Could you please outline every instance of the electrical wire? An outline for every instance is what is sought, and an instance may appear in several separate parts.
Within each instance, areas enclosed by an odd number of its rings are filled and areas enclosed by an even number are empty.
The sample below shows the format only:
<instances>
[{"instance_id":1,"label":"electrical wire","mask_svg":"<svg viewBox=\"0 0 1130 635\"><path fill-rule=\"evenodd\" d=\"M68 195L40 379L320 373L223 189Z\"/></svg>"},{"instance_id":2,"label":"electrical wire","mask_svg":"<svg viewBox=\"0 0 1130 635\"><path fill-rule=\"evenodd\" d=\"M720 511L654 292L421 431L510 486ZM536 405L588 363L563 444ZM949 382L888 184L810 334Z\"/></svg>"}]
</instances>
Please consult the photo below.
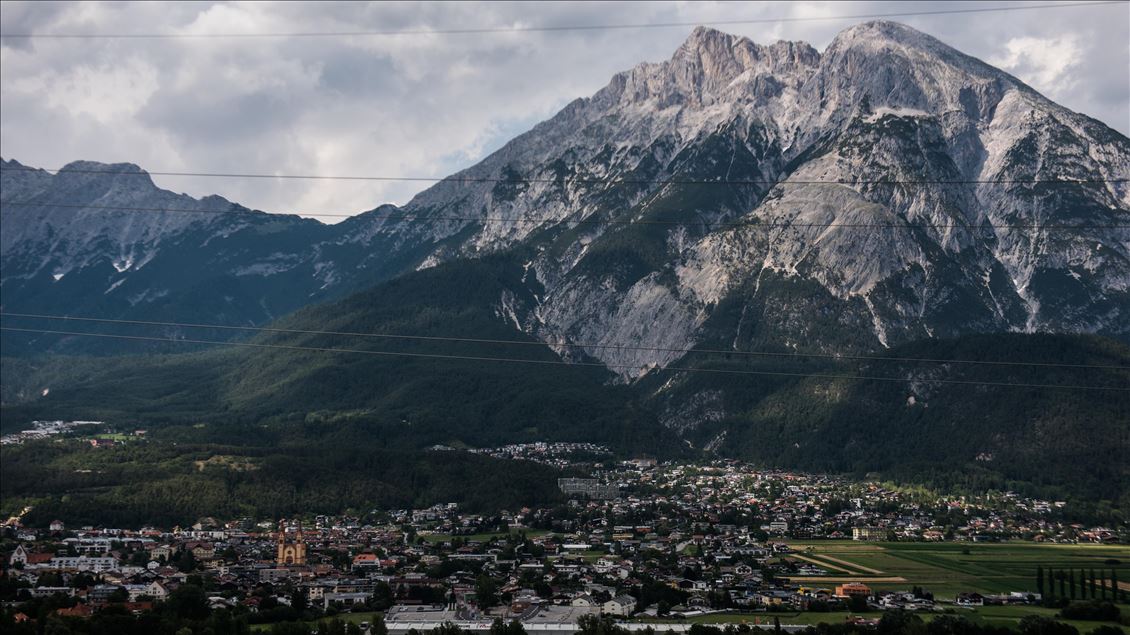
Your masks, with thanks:
<instances>
[{"instance_id":1,"label":"electrical wire","mask_svg":"<svg viewBox=\"0 0 1130 635\"><path fill-rule=\"evenodd\" d=\"M1130 370L1130 366L1118 365L1074 364L1047 362L1031 362L937 358L896 357L872 355L834 354L769 351L749 351L714 349L655 347L590 343L554 343L500 339L381 333L296 329L261 326L246 326L120 319L26 313L2 311L0 317L38 319L124 325L227 330L231 331L389 339L548 347L652 352L690 354L705 354L747 357L812 358L836 360L878 361L953 364L965 364L1111 370Z\"/></svg>"},{"instance_id":2,"label":"electrical wire","mask_svg":"<svg viewBox=\"0 0 1130 635\"><path fill-rule=\"evenodd\" d=\"M459 35L476 35L510 33L619 30L692 27L701 25L722 26L855 20L936 16L943 15L979 14L1017 11L1091 7L1124 4L1123 0L1030 5L1021 5L876 13L830 16L802 16L698 21L686 22L682 21L583 25L482 27L428 29L424 28L316 32L312 31L249 33L49 33L2 33L0 38L28 39L32 38L55 39L112 39L155 40L161 39L194 40L237 38L294 38Z\"/></svg>"},{"instance_id":3,"label":"electrical wire","mask_svg":"<svg viewBox=\"0 0 1130 635\"><path fill-rule=\"evenodd\" d=\"M0 166L0 172L45 172L51 174L84 174L145 177L156 176L269 179L371 181L394 182L416 182L532 184L572 184L701 185L779 185L783 184L806 185L836 184L841 185L902 185L919 184L952 185L985 184L990 185L1033 184L1076 185L1130 182L1130 178L1048 179L1044 178L1012 179L887 179L877 180L855 179L799 180L739 179L720 179L714 180L674 178L665 179L605 178L477 177L455 175L443 177L379 175L331 175L164 171L83 169L79 168L36 168L25 166Z\"/></svg>"},{"instance_id":4,"label":"electrical wire","mask_svg":"<svg viewBox=\"0 0 1130 635\"><path fill-rule=\"evenodd\" d=\"M418 353L272 344L142 336L23 328L0 326L0 331L32 333L52 335L88 337L160 342L273 349L297 351L361 354L379 356L507 363L533 364L547 366L569 366L592 367L605 369L640 370L637 366L617 364L610 365L597 362L572 362L561 360L543 360L429 353ZM793 373L777 371L762 371L689 367L666 367L662 370L677 372L694 372L737 375L774 376L810 379L814 378L840 380L882 381L904 383L934 383L1002 387L1042 389L1068 389L1125 392L1130 392L1130 388L1081 385L1070 385L979 381L925 378L901 378L877 376L825 374L821 373Z\"/></svg>"},{"instance_id":5,"label":"electrical wire","mask_svg":"<svg viewBox=\"0 0 1130 635\"><path fill-rule=\"evenodd\" d=\"M1025 229L1052 230L1066 230L1119 229L1130 228L1130 224L1101 224L1071 225L1030 223L1026 224L914 223L857 223L837 222L821 223L781 222L763 222L759 219L713 222L698 218L685 220L647 219L607 219L595 218L573 219L547 219L512 217L440 216L413 214L375 214L376 210L354 214L298 213L278 214L247 209L210 210L205 209L119 206L12 201L0 203L0 207L6 206L68 209L158 213L178 213L262 216L332 218L356 218L369 220L419 222L437 224L447 222L482 222L581 225L653 225L680 226L698 222L719 228L725 227L778 228L874 228L921 229L951 229L955 228L1020 230Z\"/></svg>"}]
</instances>

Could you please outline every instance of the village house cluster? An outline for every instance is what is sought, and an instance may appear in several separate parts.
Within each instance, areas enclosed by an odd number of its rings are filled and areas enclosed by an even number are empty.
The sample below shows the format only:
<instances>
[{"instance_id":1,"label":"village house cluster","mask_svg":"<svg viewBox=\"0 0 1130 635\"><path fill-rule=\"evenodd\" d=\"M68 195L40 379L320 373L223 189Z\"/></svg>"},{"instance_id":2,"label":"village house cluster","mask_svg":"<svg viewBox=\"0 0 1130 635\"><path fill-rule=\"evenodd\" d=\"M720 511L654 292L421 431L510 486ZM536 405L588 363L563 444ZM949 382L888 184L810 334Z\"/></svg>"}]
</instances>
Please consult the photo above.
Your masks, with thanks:
<instances>
[{"instance_id":1,"label":"village house cluster","mask_svg":"<svg viewBox=\"0 0 1130 635\"><path fill-rule=\"evenodd\" d=\"M553 506L470 514L453 503L417 509L375 511L363 518L320 516L269 521L201 519L188 528L70 528L57 521L45 528L25 528L10 520L4 531L4 565L13 595L2 599L13 606L30 598L60 596L74 600L59 610L69 615L88 615L111 603L142 612L186 583L203 587L211 607L246 611L268 622L282 607L386 611L389 628L398 633L439 621L473 622L499 617L548 624L574 623L585 614L677 620L682 617L722 610L759 611L778 609L827 611L839 608L936 610L940 604L1028 603L1039 599L1034 589L1020 588L992 597L967 592L943 599L922 588L877 591L861 581L821 582L831 574L825 563L788 544L798 539L969 541L1021 538L1053 541L1116 540L1115 531L1058 522L1055 503L1004 494L978 499L946 498L824 476L757 470L736 462L684 465L642 460L597 465L590 479L561 479L567 501Z\"/></svg>"},{"instance_id":2,"label":"village house cluster","mask_svg":"<svg viewBox=\"0 0 1130 635\"><path fill-rule=\"evenodd\" d=\"M33 421L30 428L0 436L0 445L18 445L28 441L38 440L53 436L71 433L82 427L89 426L104 426L104 421L69 421L55 420L53 421Z\"/></svg>"},{"instance_id":3,"label":"village house cluster","mask_svg":"<svg viewBox=\"0 0 1130 635\"><path fill-rule=\"evenodd\" d=\"M468 450L473 453L485 455L500 459L526 460L560 468L567 467L575 463L579 459L610 458L613 452L607 447L600 444L572 442L535 442L531 443L512 444L489 448L477 448ZM437 449L452 449L445 446L437 446Z\"/></svg>"}]
</instances>

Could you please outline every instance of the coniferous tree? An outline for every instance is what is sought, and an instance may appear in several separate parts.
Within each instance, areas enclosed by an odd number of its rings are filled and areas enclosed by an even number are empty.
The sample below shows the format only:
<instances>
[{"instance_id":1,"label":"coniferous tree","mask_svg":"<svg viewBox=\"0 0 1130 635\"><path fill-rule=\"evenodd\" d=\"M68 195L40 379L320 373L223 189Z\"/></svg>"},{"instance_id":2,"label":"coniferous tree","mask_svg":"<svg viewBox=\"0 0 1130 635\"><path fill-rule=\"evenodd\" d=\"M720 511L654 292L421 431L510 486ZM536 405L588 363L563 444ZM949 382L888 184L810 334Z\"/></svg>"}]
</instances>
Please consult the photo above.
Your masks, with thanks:
<instances>
[{"instance_id":1,"label":"coniferous tree","mask_svg":"<svg viewBox=\"0 0 1130 635\"><path fill-rule=\"evenodd\" d=\"M1066 598L1067 596L1066 581L1067 583L1065 574L1060 570L1057 575L1058 575L1059 587L1059 598Z\"/></svg>"},{"instance_id":2,"label":"coniferous tree","mask_svg":"<svg viewBox=\"0 0 1130 635\"><path fill-rule=\"evenodd\" d=\"M1125 600L1124 593L1120 593L1116 570L1113 567L1111 570L1111 580L1112 600L1117 602L1120 596Z\"/></svg>"},{"instance_id":3,"label":"coniferous tree","mask_svg":"<svg viewBox=\"0 0 1130 635\"><path fill-rule=\"evenodd\" d=\"M1036 585L1038 593L1042 596L1044 595L1044 574L1042 566L1038 566L1036 572Z\"/></svg>"},{"instance_id":4,"label":"coniferous tree","mask_svg":"<svg viewBox=\"0 0 1130 635\"><path fill-rule=\"evenodd\" d=\"M1094 600L1098 599L1096 578L1094 569L1093 568L1089 570L1090 582L1090 599Z\"/></svg>"},{"instance_id":5,"label":"coniferous tree","mask_svg":"<svg viewBox=\"0 0 1130 635\"><path fill-rule=\"evenodd\" d=\"M1076 583L1074 570L1069 569L1068 573L1069 579L1070 597L1071 601L1076 599Z\"/></svg>"},{"instance_id":6,"label":"coniferous tree","mask_svg":"<svg viewBox=\"0 0 1130 635\"><path fill-rule=\"evenodd\" d=\"M1100 585L1101 599L1106 601L1107 597L1107 593L1106 580L1105 575L1100 581Z\"/></svg>"},{"instance_id":7,"label":"coniferous tree","mask_svg":"<svg viewBox=\"0 0 1130 635\"><path fill-rule=\"evenodd\" d=\"M385 623L383 614L379 612L374 614L373 621L370 631L370 635L388 635L388 629Z\"/></svg>"}]
</instances>

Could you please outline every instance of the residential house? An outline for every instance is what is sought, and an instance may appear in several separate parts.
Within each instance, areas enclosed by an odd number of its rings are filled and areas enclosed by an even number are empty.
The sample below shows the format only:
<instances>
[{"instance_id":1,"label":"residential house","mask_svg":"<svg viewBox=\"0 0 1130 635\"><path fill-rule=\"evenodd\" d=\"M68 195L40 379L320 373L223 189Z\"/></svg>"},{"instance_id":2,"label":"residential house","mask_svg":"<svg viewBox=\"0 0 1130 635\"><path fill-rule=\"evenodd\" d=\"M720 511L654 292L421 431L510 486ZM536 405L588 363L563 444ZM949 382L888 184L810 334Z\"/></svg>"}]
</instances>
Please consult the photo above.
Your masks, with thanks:
<instances>
[{"instance_id":1,"label":"residential house","mask_svg":"<svg viewBox=\"0 0 1130 635\"><path fill-rule=\"evenodd\" d=\"M852 532L853 540L858 541L882 541L886 539L886 530L880 527L867 526L861 527L853 527Z\"/></svg>"},{"instance_id":2,"label":"residential house","mask_svg":"<svg viewBox=\"0 0 1130 635\"><path fill-rule=\"evenodd\" d=\"M961 592L963 593L958 593L955 599L955 604L959 606L984 606L985 602L984 596L975 592Z\"/></svg>"},{"instance_id":3,"label":"residential house","mask_svg":"<svg viewBox=\"0 0 1130 635\"><path fill-rule=\"evenodd\" d=\"M588 594L583 594L572 598L569 603L572 607L585 607L583 608L593 607L596 605L592 598Z\"/></svg>"},{"instance_id":4,"label":"residential house","mask_svg":"<svg viewBox=\"0 0 1130 635\"><path fill-rule=\"evenodd\" d=\"M370 553L362 553L357 555L353 558L352 565L353 570L358 571L368 569L376 569L380 568L381 564L376 554Z\"/></svg>"},{"instance_id":5,"label":"residential house","mask_svg":"<svg viewBox=\"0 0 1130 635\"><path fill-rule=\"evenodd\" d=\"M93 607L87 604L77 604L73 607L69 608L60 608L55 610L55 614L62 617L69 617L88 618L93 615Z\"/></svg>"},{"instance_id":6,"label":"residential house","mask_svg":"<svg viewBox=\"0 0 1130 635\"><path fill-rule=\"evenodd\" d=\"M87 599L92 604L104 604L110 602L111 598L122 589L122 587L106 584L99 584L90 588L87 593Z\"/></svg>"},{"instance_id":7,"label":"residential house","mask_svg":"<svg viewBox=\"0 0 1130 635\"><path fill-rule=\"evenodd\" d=\"M190 550L193 554L194 558L199 561L205 561L213 559L215 556L215 552L214 545L206 542L190 542L185 544L185 549Z\"/></svg>"}]
</instances>

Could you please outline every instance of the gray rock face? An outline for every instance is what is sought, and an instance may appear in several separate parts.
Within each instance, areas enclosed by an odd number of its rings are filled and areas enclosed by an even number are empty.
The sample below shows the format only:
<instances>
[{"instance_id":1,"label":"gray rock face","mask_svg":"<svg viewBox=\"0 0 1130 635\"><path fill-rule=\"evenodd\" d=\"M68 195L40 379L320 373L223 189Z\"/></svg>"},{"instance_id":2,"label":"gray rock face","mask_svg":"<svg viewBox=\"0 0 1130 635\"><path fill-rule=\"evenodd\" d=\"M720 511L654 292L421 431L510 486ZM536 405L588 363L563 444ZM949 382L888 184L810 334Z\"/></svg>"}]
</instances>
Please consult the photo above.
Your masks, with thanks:
<instances>
[{"instance_id":1,"label":"gray rock face","mask_svg":"<svg viewBox=\"0 0 1130 635\"><path fill-rule=\"evenodd\" d=\"M89 214L71 228L55 217L4 221L5 307L12 277L50 284L40 273L72 275L110 252L128 270L154 260L168 237L197 231L249 252L238 257L227 247L206 263L251 286L287 272L285 290L306 302L367 282L455 259L511 250L519 258L537 306L519 309L499 297L499 315L557 348L560 354L601 360L628 382L673 362L687 349L706 342L739 350L765 343L801 350L875 349L921 338L991 331L1130 333L1130 140L1095 120L1060 107L1011 76L912 29L891 22L869 22L843 31L822 54L800 41L764 45L699 27L668 61L637 66L514 140L478 164L424 191L400 210L387 206L328 229L296 219L257 220ZM77 198L198 206L231 205L221 199L189 200L166 193L138 193L123 187ZM40 188L58 201L74 194L43 174L25 173L17 182L5 171L3 201L16 200ZM52 245L52 260L38 263L30 246ZM270 306L281 290L259 293L258 304ZM239 240L256 226L256 250ZM251 322L268 318L278 310L243 317ZM1069 184L1030 181L1089 180ZM136 305L159 301L143 295Z\"/></svg>"},{"instance_id":2,"label":"gray rock face","mask_svg":"<svg viewBox=\"0 0 1130 635\"><path fill-rule=\"evenodd\" d=\"M825 296L816 304L845 314L845 330L865 324L870 335L858 346L882 347L924 337L1007 330L1127 334L1130 266L1130 141L1094 120L1057 106L1014 78L903 25L875 21L845 30L822 55L803 43L758 44L707 29L698 29L669 61L623 72L592 98L578 101L463 174L426 192L407 206L412 211L484 218L457 228L470 235L457 246L446 244L427 262L497 250L528 240L540 251L528 266L543 289L540 307L524 318L523 327L548 341L594 343L586 352L629 379L679 358L681 354L621 347L682 349L694 346L719 302L754 302L767 271L777 282L766 301L773 312L791 313L781 285L816 283ZM809 333L801 323L795 333L771 331L788 345L842 350L842 333ZM507 185L463 185L457 178L505 178L509 175L560 182ZM436 241L456 233L451 227L414 228ZM1020 180L1106 180L1088 184L1024 183ZM715 181L713 185L687 185L684 180Z\"/></svg>"}]
</instances>

